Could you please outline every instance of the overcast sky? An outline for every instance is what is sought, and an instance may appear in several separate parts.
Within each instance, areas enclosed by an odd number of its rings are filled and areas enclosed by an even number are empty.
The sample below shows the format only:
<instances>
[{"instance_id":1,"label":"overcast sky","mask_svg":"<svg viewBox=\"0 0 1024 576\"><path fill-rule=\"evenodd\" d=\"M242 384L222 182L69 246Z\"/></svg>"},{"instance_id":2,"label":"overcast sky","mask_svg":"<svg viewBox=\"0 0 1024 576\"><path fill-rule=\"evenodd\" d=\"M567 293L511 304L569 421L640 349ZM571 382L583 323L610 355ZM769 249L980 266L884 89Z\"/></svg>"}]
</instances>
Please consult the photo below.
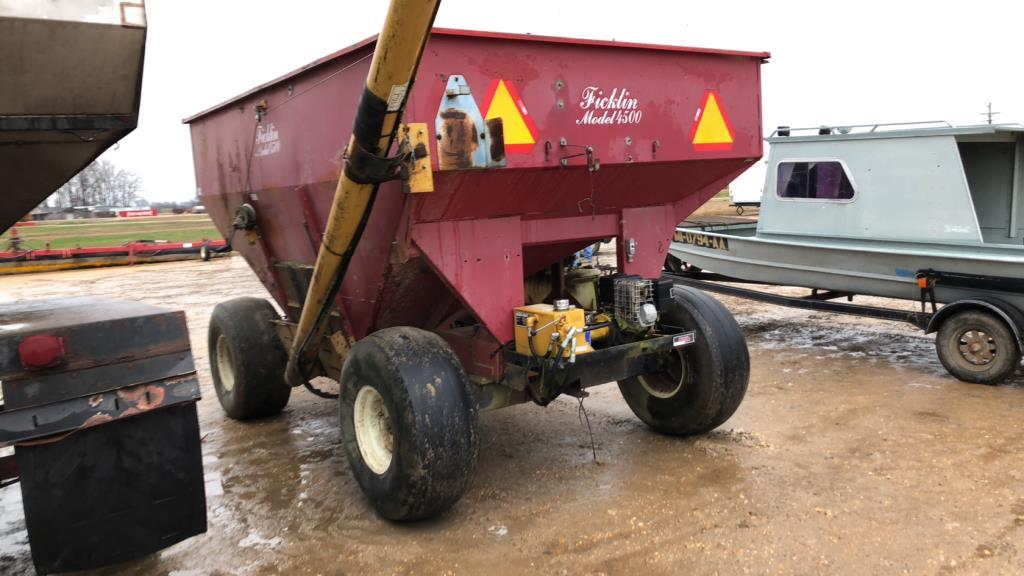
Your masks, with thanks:
<instances>
[{"instance_id":1,"label":"overcast sky","mask_svg":"<svg viewBox=\"0 0 1024 576\"><path fill-rule=\"evenodd\" d=\"M985 105L991 100L1001 122L1024 122L1024 76L1021 72L1019 25L1024 15L1024 2L855 1L705 1L443 0L435 25L445 27L722 48L770 51L773 58L763 67L763 112L766 134L777 125L799 126L942 119L957 124L981 123ZM354 1L292 0L285 2L250 0L147 0L149 27L141 116L138 129L104 157L140 173L145 183L145 195L150 201L191 199L195 189L189 134L180 119L379 31L389 2L385 0Z\"/></svg>"}]
</instances>

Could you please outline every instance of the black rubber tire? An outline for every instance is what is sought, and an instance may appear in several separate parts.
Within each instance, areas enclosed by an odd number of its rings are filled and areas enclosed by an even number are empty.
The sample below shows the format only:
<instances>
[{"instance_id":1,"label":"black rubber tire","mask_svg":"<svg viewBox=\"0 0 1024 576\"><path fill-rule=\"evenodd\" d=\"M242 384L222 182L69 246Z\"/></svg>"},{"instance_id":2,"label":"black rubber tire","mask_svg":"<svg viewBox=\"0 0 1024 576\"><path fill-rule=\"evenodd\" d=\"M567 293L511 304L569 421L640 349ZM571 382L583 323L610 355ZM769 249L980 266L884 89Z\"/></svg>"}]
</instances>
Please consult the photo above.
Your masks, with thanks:
<instances>
[{"instance_id":1,"label":"black rubber tire","mask_svg":"<svg viewBox=\"0 0 1024 576\"><path fill-rule=\"evenodd\" d=\"M997 315L981 310L964 310L949 317L941 325L936 338L936 351L942 364L950 374L962 381L992 385L1000 383L1013 375L1019 366L1021 359L1020 347L1011 329ZM988 337L988 343L994 353L994 358L983 364L977 364L968 359L960 349L961 344L968 345L960 339L971 331L984 332Z\"/></svg>"},{"instance_id":2,"label":"black rubber tire","mask_svg":"<svg viewBox=\"0 0 1024 576\"><path fill-rule=\"evenodd\" d=\"M664 269L675 274L683 274L684 272L685 266L681 260L672 254L667 254L664 265Z\"/></svg>"},{"instance_id":3,"label":"black rubber tire","mask_svg":"<svg viewBox=\"0 0 1024 576\"><path fill-rule=\"evenodd\" d=\"M237 420L246 420L276 415L287 405L292 389L283 379L288 355L271 322L280 317L271 304L261 298L243 297L220 303L213 309L208 332L208 353L215 390L223 410L230 417ZM226 364L221 365L221 353L217 347L223 336L227 359ZM222 369L230 371L230 379L221 374Z\"/></svg>"},{"instance_id":4,"label":"black rubber tire","mask_svg":"<svg viewBox=\"0 0 1024 576\"><path fill-rule=\"evenodd\" d=\"M478 450L478 408L465 372L450 346L438 335L417 328L395 327L378 331L357 342L346 359L341 376L340 414L343 445L354 476L371 504L382 517L396 521L411 521L434 517L450 509L464 493L476 461ZM355 417L357 396L365 386L375 390L387 411L391 436L390 460L376 473L365 460L357 439Z\"/></svg>"},{"instance_id":5,"label":"black rubber tire","mask_svg":"<svg viewBox=\"0 0 1024 576\"><path fill-rule=\"evenodd\" d=\"M202 261L206 262L211 259L211 250L208 244L204 244L200 248L199 254Z\"/></svg>"},{"instance_id":6,"label":"black rubber tire","mask_svg":"<svg viewBox=\"0 0 1024 576\"><path fill-rule=\"evenodd\" d=\"M739 407L747 389L750 369L749 355L745 339L733 317L723 305L703 292L689 287L674 286L671 301L660 314L662 324L696 332L696 343L668 352L666 371L658 374L634 377L619 382L619 388L628 405L639 419L657 431L673 435L694 435L710 431L727 421Z\"/></svg>"}]
</instances>

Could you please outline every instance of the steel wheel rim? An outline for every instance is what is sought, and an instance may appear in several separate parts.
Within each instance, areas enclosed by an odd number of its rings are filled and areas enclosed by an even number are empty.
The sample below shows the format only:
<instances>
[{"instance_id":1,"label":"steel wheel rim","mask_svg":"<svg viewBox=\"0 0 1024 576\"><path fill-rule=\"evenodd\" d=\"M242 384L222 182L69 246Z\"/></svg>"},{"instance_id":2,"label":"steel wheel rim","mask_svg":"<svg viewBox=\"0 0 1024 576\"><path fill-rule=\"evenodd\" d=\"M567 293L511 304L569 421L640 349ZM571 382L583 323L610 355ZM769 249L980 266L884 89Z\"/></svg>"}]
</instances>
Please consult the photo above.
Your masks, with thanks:
<instances>
[{"instance_id":1,"label":"steel wheel rim","mask_svg":"<svg viewBox=\"0 0 1024 576\"><path fill-rule=\"evenodd\" d=\"M960 358L964 360L968 366L977 369L983 369L991 365L998 355L998 347L993 336L978 328L968 328L959 334L954 344Z\"/></svg>"},{"instance_id":2,"label":"steel wheel rim","mask_svg":"<svg viewBox=\"0 0 1024 576\"><path fill-rule=\"evenodd\" d=\"M363 461L372 472L378 475L384 474L390 467L393 457L393 450L394 438L390 420L390 416L382 396L372 386L364 386L358 390L354 403L353 418L356 440Z\"/></svg>"},{"instance_id":3,"label":"steel wheel rim","mask_svg":"<svg viewBox=\"0 0 1024 576\"><path fill-rule=\"evenodd\" d=\"M229 392L233 391L235 384L235 377L231 361L232 360L231 353L227 337L223 334L218 336L216 347L216 366L217 372L221 386L225 391Z\"/></svg>"},{"instance_id":4,"label":"steel wheel rim","mask_svg":"<svg viewBox=\"0 0 1024 576\"><path fill-rule=\"evenodd\" d=\"M669 365L666 370L657 374L642 375L637 377L643 389L656 398L665 399L675 396L683 387L686 376L686 364L682 350L677 349L670 357Z\"/></svg>"}]
</instances>

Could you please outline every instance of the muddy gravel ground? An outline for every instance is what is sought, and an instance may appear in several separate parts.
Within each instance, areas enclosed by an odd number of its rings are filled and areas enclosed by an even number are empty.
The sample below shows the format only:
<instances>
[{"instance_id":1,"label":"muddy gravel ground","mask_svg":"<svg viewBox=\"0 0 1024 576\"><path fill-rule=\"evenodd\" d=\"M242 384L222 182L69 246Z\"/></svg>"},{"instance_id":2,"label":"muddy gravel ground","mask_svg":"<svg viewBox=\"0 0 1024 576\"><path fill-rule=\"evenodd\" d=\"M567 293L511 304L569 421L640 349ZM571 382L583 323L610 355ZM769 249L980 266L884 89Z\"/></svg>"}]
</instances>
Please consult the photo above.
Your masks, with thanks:
<instances>
[{"instance_id":1,"label":"muddy gravel ground","mask_svg":"<svg viewBox=\"0 0 1024 576\"><path fill-rule=\"evenodd\" d=\"M402 574L1024 574L1024 378L999 387L962 384L944 373L935 356L932 339L905 325L779 308L724 298L748 337L752 366L749 394L735 416L717 431L699 438L671 438L650 431L632 415L613 384L596 388L585 403L596 443L597 462L575 399L563 398L546 408L525 405L482 415L482 452L465 499L440 520L402 526L379 520L363 499L339 447L337 405L298 390L281 416L244 425L223 417L211 386L206 349L207 318L217 301L266 293L240 257L204 263L190 262L0 278L0 300L86 294L135 299L186 310L205 397L200 403L210 531L148 558L93 573L125 575ZM18 485L0 490L0 574L32 573Z\"/></svg>"}]
</instances>

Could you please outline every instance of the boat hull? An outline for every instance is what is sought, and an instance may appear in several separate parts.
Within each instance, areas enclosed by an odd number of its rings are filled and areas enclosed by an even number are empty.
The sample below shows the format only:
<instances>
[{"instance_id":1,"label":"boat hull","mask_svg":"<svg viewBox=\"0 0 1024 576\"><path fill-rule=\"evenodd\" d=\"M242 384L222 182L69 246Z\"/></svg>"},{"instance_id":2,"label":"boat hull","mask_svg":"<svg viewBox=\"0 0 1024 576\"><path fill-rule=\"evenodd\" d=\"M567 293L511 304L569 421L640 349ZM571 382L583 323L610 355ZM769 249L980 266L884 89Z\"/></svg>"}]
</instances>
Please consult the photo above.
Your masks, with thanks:
<instances>
[{"instance_id":1,"label":"boat hull","mask_svg":"<svg viewBox=\"0 0 1024 576\"><path fill-rule=\"evenodd\" d=\"M1024 279L1024 249L1010 246L965 246L807 238L788 236L755 236L753 224L713 226L709 229L679 228L670 250L671 255L691 266L741 280L820 289L917 301L921 294L916 281L917 271L926 269L972 275ZM981 297L995 297L1024 310L1024 293L946 286L940 283L935 286L935 299L941 303Z\"/></svg>"}]
</instances>

